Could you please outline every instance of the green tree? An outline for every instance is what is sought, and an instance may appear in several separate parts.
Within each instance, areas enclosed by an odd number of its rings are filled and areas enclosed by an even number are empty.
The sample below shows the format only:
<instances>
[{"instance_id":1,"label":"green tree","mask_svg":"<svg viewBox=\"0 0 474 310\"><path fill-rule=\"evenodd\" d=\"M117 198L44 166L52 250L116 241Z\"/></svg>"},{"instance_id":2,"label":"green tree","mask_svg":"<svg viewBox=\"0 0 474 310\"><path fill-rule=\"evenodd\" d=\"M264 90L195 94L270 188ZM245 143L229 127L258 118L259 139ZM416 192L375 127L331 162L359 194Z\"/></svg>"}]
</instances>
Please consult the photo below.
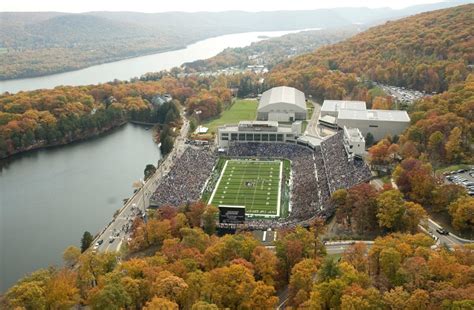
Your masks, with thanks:
<instances>
[{"instance_id":1,"label":"green tree","mask_svg":"<svg viewBox=\"0 0 474 310\"><path fill-rule=\"evenodd\" d=\"M155 173L156 169L156 167L155 166L151 164L147 164L144 170L144 179L147 180Z\"/></svg>"},{"instance_id":2,"label":"green tree","mask_svg":"<svg viewBox=\"0 0 474 310\"><path fill-rule=\"evenodd\" d=\"M171 152L172 148L173 148L174 142L172 137L168 135L167 135L161 140L161 144L160 149L162 154L165 155Z\"/></svg>"},{"instance_id":3,"label":"green tree","mask_svg":"<svg viewBox=\"0 0 474 310\"><path fill-rule=\"evenodd\" d=\"M368 132L365 138L366 145L366 149L367 148L371 147L374 143L375 141L374 137L372 133Z\"/></svg>"},{"instance_id":4,"label":"green tree","mask_svg":"<svg viewBox=\"0 0 474 310\"><path fill-rule=\"evenodd\" d=\"M81 240L81 253L85 252L90 246L94 238L93 237L91 233L87 231L85 231Z\"/></svg>"},{"instance_id":5,"label":"green tree","mask_svg":"<svg viewBox=\"0 0 474 310\"><path fill-rule=\"evenodd\" d=\"M318 273L319 280L322 282L339 277L341 275L341 271L339 267L337 262L331 257L327 257L323 262L320 269Z\"/></svg>"},{"instance_id":6,"label":"green tree","mask_svg":"<svg viewBox=\"0 0 474 310\"><path fill-rule=\"evenodd\" d=\"M128 295L121 282L111 281L103 287L95 290L89 298L88 303L92 309L102 310L103 309L114 310L118 310L126 307L131 304L132 301L130 296Z\"/></svg>"}]
</instances>

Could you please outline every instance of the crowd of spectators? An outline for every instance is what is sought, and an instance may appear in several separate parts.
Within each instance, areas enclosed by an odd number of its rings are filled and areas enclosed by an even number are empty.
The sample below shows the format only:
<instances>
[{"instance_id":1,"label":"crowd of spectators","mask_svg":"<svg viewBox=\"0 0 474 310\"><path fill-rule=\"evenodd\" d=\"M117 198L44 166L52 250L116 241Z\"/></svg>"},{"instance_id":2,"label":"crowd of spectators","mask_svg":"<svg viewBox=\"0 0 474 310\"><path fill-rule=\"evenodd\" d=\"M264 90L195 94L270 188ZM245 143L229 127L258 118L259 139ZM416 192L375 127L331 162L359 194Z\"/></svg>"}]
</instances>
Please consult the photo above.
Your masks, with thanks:
<instances>
[{"instance_id":1,"label":"crowd of spectators","mask_svg":"<svg viewBox=\"0 0 474 310\"><path fill-rule=\"evenodd\" d=\"M165 206L163 205L179 206L199 200L201 193L206 181L209 177L215 164L217 158L215 153L207 148L188 147L180 157L176 159L168 174L162 178L158 185L157 189L150 199L150 204L154 206Z\"/></svg>"},{"instance_id":2,"label":"crowd of spectators","mask_svg":"<svg viewBox=\"0 0 474 310\"><path fill-rule=\"evenodd\" d=\"M321 144L321 151L325 169L327 173L328 183L330 193L332 193L338 189L349 188L357 184L368 181L371 177L371 173L370 170L363 160L355 158L349 159L343 144L343 132L340 132L335 135L325 140Z\"/></svg>"},{"instance_id":3,"label":"crowd of spectators","mask_svg":"<svg viewBox=\"0 0 474 310\"><path fill-rule=\"evenodd\" d=\"M293 221L297 222L314 216L324 210L324 201L321 200L319 184L317 177L316 165L314 151L306 147L295 144L283 143L236 143L229 147L228 153L229 157L270 158L290 159L292 166L291 195L291 211L290 216L286 219L278 220L274 220L272 226L276 226L283 221L286 224ZM257 220L249 220L253 226L264 225L269 225L268 220L261 221ZM320 182L325 182L322 178ZM324 196L327 200L328 195Z\"/></svg>"},{"instance_id":4,"label":"crowd of spectators","mask_svg":"<svg viewBox=\"0 0 474 310\"><path fill-rule=\"evenodd\" d=\"M371 176L368 166L361 160L349 158L346 153L341 132L323 141L315 150L297 144L283 143L233 143L229 148L227 154L231 158L290 159L292 168L291 181L283 180L282 186L289 184L291 193L290 198L291 211L289 217L270 220L266 219L247 219L246 226L256 229L270 227L290 226L308 222L317 216L325 218L331 216L334 211L330 203L330 195L337 189L350 187L369 180ZM216 153L206 148L188 147L182 155L175 162L169 173L161 180L156 191L151 198L151 204L157 206L169 205L180 206L199 199L205 184L211 175L217 159Z\"/></svg>"}]
</instances>

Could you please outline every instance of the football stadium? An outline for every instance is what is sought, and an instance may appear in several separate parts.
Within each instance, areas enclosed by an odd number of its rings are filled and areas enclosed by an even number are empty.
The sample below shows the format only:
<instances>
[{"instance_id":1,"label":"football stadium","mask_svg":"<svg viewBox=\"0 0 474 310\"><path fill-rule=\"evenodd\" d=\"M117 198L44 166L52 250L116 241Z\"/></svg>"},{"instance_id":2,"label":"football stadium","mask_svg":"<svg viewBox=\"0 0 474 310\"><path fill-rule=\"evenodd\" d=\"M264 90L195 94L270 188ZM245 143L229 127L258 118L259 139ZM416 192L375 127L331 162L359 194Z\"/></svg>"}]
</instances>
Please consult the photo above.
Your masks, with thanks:
<instances>
[{"instance_id":1,"label":"football stadium","mask_svg":"<svg viewBox=\"0 0 474 310\"><path fill-rule=\"evenodd\" d=\"M226 160L214 190L209 200L209 204L217 205L236 206L245 206L246 216L279 217L281 213L283 161L279 160L272 160L268 161L262 160Z\"/></svg>"}]
</instances>

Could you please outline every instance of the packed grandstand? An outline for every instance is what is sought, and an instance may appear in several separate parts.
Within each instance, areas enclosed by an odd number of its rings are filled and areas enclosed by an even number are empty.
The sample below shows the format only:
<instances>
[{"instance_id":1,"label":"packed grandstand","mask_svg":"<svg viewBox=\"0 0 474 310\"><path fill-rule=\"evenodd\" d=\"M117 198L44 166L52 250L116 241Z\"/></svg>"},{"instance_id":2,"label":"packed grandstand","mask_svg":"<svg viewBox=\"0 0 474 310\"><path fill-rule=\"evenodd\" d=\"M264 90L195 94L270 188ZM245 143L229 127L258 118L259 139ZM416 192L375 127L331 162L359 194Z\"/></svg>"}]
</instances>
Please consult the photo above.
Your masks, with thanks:
<instances>
[{"instance_id":1,"label":"packed grandstand","mask_svg":"<svg viewBox=\"0 0 474 310\"><path fill-rule=\"evenodd\" d=\"M236 142L231 144L224 156L228 158L239 159L287 159L291 161L291 188L290 201L291 211L287 217L269 219L259 218L246 218L245 227L261 229L271 227L278 227L300 223L319 217L327 218L335 211L331 208L330 195L338 189L345 188L370 180L371 176L368 166L361 160L348 157L343 144L343 136L340 132L321 142L320 146L313 148L292 143L276 143ZM181 157L177 159L168 175L161 180L157 190L151 197L151 205L159 207L164 205L181 206L202 198L203 193L212 191L216 185L212 180L219 174L217 170L218 154L209 147L194 147L189 146Z\"/></svg>"}]
</instances>

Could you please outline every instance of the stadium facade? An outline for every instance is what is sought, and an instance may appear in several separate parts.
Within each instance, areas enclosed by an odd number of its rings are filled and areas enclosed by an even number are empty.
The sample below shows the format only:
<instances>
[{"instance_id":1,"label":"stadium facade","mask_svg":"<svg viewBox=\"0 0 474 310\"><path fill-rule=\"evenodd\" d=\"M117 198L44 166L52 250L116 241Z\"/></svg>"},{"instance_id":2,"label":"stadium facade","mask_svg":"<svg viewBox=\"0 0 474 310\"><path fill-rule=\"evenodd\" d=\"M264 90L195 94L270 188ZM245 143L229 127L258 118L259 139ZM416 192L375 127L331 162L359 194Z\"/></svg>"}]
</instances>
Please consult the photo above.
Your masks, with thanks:
<instances>
[{"instance_id":1,"label":"stadium facade","mask_svg":"<svg viewBox=\"0 0 474 310\"><path fill-rule=\"evenodd\" d=\"M262 143L290 142L294 143L301 134L302 128L302 121L296 121L289 125L279 123L275 121L242 121L237 125L225 125L218 128L218 146L221 148L226 148L233 142L264 142Z\"/></svg>"},{"instance_id":2,"label":"stadium facade","mask_svg":"<svg viewBox=\"0 0 474 310\"><path fill-rule=\"evenodd\" d=\"M292 122L299 120L306 120L307 114L306 102L304 93L294 88L285 86L281 86L270 89L263 93L260 99L257 111L257 120L266 121Z\"/></svg>"}]
</instances>

